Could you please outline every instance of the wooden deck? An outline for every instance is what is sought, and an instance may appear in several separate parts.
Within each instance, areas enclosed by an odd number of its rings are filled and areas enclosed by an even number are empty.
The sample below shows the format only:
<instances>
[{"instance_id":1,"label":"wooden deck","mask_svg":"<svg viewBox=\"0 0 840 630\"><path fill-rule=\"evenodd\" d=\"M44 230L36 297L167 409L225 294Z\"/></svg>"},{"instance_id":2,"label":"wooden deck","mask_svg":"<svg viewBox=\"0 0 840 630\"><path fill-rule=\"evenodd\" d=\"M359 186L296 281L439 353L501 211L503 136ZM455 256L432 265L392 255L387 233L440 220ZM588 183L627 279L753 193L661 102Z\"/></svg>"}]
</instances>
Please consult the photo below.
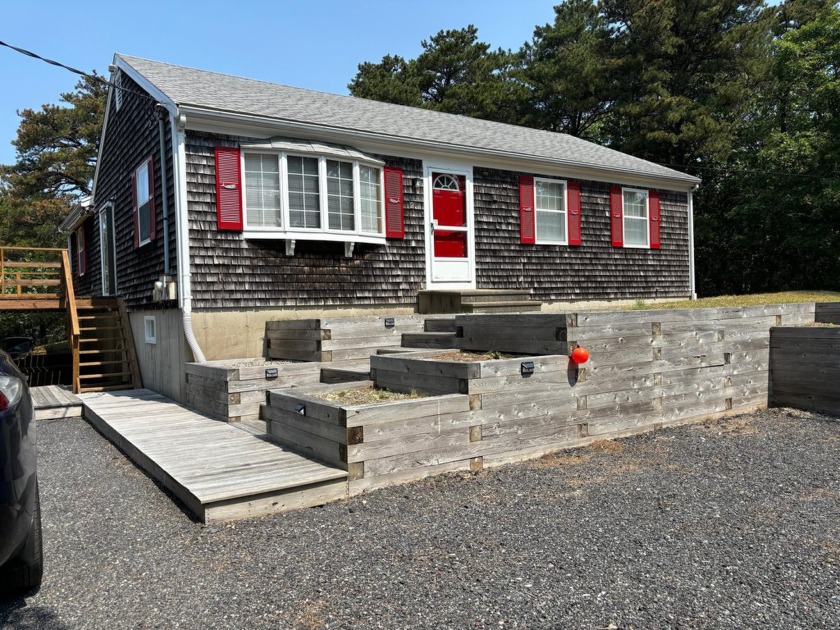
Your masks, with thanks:
<instances>
[{"instance_id":1,"label":"wooden deck","mask_svg":"<svg viewBox=\"0 0 840 630\"><path fill-rule=\"evenodd\" d=\"M69 390L57 385L41 386L31 387L30 391L34 407L36 420L60 418L80 418L82 414L82 401Z\"/></svg>"},{"instance_id":2,"label":"wooden deck","mask_svg":"<svg viewBox=\"0 0 840 630\"><path fill-rule=\"evenodd\" d=\"M315 462L232 425L208 418L150 390L139 390L80 394L88 420L138 465L181 500L192 513L205 522L245 518L323 504L347 496L347 472Z\"/></svg>"}]
</instances>

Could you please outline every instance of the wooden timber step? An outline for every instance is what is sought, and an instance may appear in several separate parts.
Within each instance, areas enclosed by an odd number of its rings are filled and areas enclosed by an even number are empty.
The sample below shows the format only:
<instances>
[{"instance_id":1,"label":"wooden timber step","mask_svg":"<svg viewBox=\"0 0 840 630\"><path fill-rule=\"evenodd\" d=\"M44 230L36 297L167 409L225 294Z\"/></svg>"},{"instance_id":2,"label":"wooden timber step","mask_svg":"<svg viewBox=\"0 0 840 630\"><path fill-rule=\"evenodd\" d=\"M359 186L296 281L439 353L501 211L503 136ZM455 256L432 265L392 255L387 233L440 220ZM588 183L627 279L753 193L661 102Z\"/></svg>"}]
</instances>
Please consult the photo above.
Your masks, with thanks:
<instances>
[{"instance_id":1,"label":"wooden timber step","mask_svg":"<svg viewBox=\"0 0 840 630\"><path fill-rule=\"evenodd\" d=\"M426 318L424 322L424 332L456 332L456 323L454 318L437 318Z\"/></svg>"},{"instance_id":2,"label":"wooden timber step","mask_svg":"<svg viewBox=\"0 0 840 630\"><path fill-rule=\"evenodd\" d=\"M321 375L320 379L322 383L332 384L349 382L366 381L370 379L370 359L358 361L341 361L333 362L328 366L321 367Z\"/></svg>"},{"instance_id":3,"label":"wooden timber step","mask_svg":"<svg viewBox=\"0 0 840 630\"><path fill-rule=\"evenodd\" d=\"M70 391L59 385L31 386L30 390L36 420L63 418L82 418L82 401Z\"/></svg>"},{"instance_id":4,"label":"wooden timber step","mask_svg":"<svg viewBox=\"0 0 840 630\"><path fill-rule=\"evenodd\" d=\"M448 349L456 347L456 332L424 332L422 333L404 333L402 336L402 346L410 348L423 348Z\"/></svg>"},{"instance_id":5,"label":"wooden timber step","mask_svg":"<svg viewBox=\"0 0 840 630\"><path fill-rule=\"evenodd\" d=\"M121 301L115 298L85 297L76 300L79 321L83 323L79 330L79 370L76 380L79 392L95 392L139 388L141 384L139 370L134 352L134 346L129 320Z\"/></svg>"},{"instance_id":6,"label":"wooden timber step","mask_svg":"<svg viewBox=\"0 0 840 630\"><path fill-rule=\"evenodd\" d=\"M510 313L531 312L540 311L542 306L542 302L532 301L511 301L509 302L474 302L462 305L464 312L476 314Z\"/></svg>"},{"instance_id":7,"label":"wooden timber step","mask_svg":"<svg viewBox=\"0 0 840 630\"><path fill-rule=\"evenodd\" d=\"M541 310L541 302L532 300L530 291L518 289L500 290L476 289L466 289L462 290L431 290L418 292L418 312L427 314L442 313L516 312ZM497 308L493 309L490 304L498 304Z\"/></svg>"},{"instance_id":8,"label":"wooden timber step","mask_svg":"<svg viewBox=\"0 0 840 630\"><path fill-rule=\"evenodd\" d=\"M253 517L324 504L348 496L347 471L313 461L261 437L193 411L149 390L140 389L115 393L107 392L81 394L85 418L139 466L171 492L199 519L205 523Z\"/></svg>"}]
</instances>

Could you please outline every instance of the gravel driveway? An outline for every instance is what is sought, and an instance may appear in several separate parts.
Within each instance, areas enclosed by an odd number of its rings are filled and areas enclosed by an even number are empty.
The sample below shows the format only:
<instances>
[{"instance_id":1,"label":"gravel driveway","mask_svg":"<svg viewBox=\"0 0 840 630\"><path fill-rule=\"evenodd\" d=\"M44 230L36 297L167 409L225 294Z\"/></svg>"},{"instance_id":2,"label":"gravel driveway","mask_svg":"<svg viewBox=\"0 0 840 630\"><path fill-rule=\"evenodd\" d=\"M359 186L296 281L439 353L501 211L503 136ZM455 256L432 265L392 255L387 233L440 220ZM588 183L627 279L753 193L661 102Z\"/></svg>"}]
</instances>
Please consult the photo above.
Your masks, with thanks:
<instances>
[{"instance_id":1,"label":"gravel driveway","mask_svg":"<svg viewBox=\"0 0 840 630\"><path fill-rule=\"evenodd\" d=\"M347 501L273 517L213 526L197 524L85 422L76 419L39 423L40 478L44 513L46 571L43 589L31 598L0 604L0 625L17 628L603 628L837 628L840 620L840 420L788 410L774 411L661 431L476 474L453 475L377 492Z\"/></svg>"}]
</instances>

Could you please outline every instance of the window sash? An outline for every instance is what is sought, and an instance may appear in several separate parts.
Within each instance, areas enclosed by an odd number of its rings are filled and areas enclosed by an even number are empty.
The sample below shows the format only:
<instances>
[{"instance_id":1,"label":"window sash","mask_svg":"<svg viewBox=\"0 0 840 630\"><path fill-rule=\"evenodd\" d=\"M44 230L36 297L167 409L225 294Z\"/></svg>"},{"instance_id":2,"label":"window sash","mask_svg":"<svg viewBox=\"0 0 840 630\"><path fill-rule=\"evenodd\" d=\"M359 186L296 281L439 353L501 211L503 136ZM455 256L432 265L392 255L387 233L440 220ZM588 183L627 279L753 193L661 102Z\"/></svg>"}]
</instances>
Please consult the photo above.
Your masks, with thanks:
<instances>
[{"instance_id":1,"label":"window sash","mask_svg":"<svg viewBox=\"0 0 840 630\"><path fill-rule=\"evenodd\" d=\"M138 239L138 245L141 246L151 242L151 232L152 222L151 211L152 191L150 185L150 174L151 158L142 164L134 170L136 198L136 203Z\"/></svg>"},{"instance_id":2,"label":"window sash","mask_svg":"<svg viewBox=\"0 0 840 630\"><path fill-rule=\"evenodd\" d=\"M567 245L568 241L567 192L566 181L534 177L535 243Z\"/></svg>"},{"instance_id":3,"label":"window sash","mask_svg":"<svg viewBox=\"0 0 840 630\"><path fill-rule=\"evenodd\" d=\"M284 152L270 154L258 151L242 151L242 168L245 175L244 188L245 230L273 232L307 232L384 237L384 201L383 168L355 160L340 160L325 156L301 155ZM273 181L277 181L277 208L273 207L270 199L275 193ZM265 158L276 160L277 168L265 168ZM261 156L261 165L257 172L255 156ZM269 175L270 185L264 186L266 171Z\"/></svg>"},{"instance_id":4,"label":"window sash","mask_svg":"<svg viewBox=\"0 0 840 630\"><path fill-rule=\"evenodd\" d=\"M645 248L649 247L650 240L649 219L649 200L648 191L644 190L624 188L622 192L624 246Z\"/></svg>"}]
</instances>

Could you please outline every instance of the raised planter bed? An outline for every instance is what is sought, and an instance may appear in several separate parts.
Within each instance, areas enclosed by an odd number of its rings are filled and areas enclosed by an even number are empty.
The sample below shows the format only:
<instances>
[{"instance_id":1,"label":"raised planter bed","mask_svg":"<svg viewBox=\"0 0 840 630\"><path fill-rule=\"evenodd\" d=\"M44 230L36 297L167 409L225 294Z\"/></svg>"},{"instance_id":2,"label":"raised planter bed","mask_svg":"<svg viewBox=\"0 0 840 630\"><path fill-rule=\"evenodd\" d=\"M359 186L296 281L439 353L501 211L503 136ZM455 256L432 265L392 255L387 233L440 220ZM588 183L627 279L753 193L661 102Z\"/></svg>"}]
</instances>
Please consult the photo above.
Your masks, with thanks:
<instances>
[{"instance_id":1,"label":"raised planter bed","mask_svg":"<svg viewBox=\"0 0 840 630\"><path fill-rule=\"evenodd\" d=\"M840 416L840 327L826 326L780 327L771 329L770 350L770 368L771 372L770 405L778 407L792 407Z\"/></svg>"},{"instance_id":2,"label":"raised planter bed","mask_svg":"<svg viewBox=\"0 0 840 630\"><path fill-rule=\"evenodd\" d=\"M189 363L185 365L187 405L218 419L230 422L259 419L261 405L266 403L266 393L269 389L291 387L319 383L321 364L271 360L256 358L249 359L211 361L203 364Z\"/></svg>"}]
</instances>

